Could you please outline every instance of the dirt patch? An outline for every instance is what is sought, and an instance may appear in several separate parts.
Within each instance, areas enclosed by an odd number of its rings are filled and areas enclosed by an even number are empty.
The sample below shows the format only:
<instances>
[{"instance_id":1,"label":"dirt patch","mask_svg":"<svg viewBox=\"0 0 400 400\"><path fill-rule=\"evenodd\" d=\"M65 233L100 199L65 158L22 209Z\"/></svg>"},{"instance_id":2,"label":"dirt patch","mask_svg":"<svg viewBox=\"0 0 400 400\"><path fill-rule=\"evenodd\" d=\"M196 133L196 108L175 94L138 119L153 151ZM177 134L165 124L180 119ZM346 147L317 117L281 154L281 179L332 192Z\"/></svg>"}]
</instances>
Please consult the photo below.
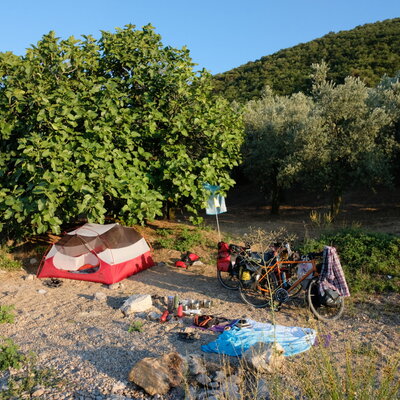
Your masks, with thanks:
<instances>
[{"instance_id":1,"label":"dirt patch","mask_svg":"<svg viewBox=\"0 0 400 400\"><path fill-rule=\"evenodd\" d=\"M223 214L219 215L219 224L223 233L235 236L240 236L248 232L251 227L261 228L267 231L276 230L284 226L289 233L295 233L300 241L308 237L312 237L327 227L314 225L310 219L310 214L313 210L322 216L329 212L329 199L322 194L311 195L301 190L295 190L287 191L278 216L271 215L268 203L253 185L243 185L236 187L229 192L226 201L228 212ZM329 227L334 228L357 226L373 231L400 235L400 189L382 189L375 192L368 190L352 191L344 196L342 212ZM206 223L216 228L215 216L205 216Z\"/></svg>"}]
</instances>

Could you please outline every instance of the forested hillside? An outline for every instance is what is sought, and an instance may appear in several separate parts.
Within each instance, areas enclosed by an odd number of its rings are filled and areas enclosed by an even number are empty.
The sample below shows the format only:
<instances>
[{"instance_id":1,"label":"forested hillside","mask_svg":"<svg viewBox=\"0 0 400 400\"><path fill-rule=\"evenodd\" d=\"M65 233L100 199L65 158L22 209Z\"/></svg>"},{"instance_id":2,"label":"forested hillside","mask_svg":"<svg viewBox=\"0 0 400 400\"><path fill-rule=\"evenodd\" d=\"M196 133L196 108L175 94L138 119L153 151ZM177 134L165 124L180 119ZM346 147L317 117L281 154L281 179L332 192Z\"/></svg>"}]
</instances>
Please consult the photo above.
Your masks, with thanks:
<instances>
[{"instance_id":1,"label":"forested hillside","mask_svg":"<svg viewBox=\"0 0 400 400\"><path fill-rule=\"evenodd\" d=\"M301 91L307 93L311 86L311 64L326 61L329 66L329 73L328 78L337 83L343 83L346 76L358 76L369 86L375 86L385 74L393 77L400 69L400 18L397 18L356 27L352 30L335 33L331 32L321 38L286 49L241 66L214 77L216 91L230 100L236 100L241 102L260 97L264 86L269 85L276 94L285 95Z\"/></svg>"}]
</instances>

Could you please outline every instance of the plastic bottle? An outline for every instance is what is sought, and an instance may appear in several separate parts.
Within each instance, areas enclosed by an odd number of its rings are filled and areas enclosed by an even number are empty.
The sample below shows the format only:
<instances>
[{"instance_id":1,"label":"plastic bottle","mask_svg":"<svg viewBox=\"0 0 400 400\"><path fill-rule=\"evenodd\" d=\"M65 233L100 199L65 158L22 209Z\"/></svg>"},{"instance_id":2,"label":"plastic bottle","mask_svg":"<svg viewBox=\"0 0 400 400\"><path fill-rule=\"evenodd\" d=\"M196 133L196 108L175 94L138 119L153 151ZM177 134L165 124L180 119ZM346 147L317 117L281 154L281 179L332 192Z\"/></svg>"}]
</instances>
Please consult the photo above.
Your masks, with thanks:
<instances>
[{"instance_id":1,"label":"plastic bottle","mask_svg":"<svg viewBox=\"0 0 400 400\"><path fill-rule=\"evenodd\" d=\"M174 304L174 297L172 296L168 296L168 302L167 304L168 310L170 313L173 312Z\"/></svg>"},{"instance_id":2,"label":"plastic bottle","mask_svg":"<svg viewBox=\"0 0 400 400\"><path fill-rule=\"evenodd\" d=\"M169 314L168 310L165 310L162 315L160 319L160 322L166 322Z\"/></svg>"},{"instance_id":3,"label":"plastic bottle","mask_svg":"<svg viewBox=\"0 0 400 400\"><path fill-rule=\"evenodd\" d=\"M283 285L281 286L286 287L287 282L286 279L286 273L284 272L282 272L282 277Z\"/></svg>"},{"instance_id":4,"label":"plastic bottle","mask_svg":"<svg viewBox=\"0 0 400 400\"><path fill-rule=\"evenodd\" d=\"M173 304L174 310L177 310L179 305L179 299L178 295L175 295L174 298L174 302Z\"/></svg>"},{"instance_id":5,"label":"plastic bottle","mask_svg":"<svg viewBox=\"0 0 400 400\"><path fill-rule=\"evenodd\" d=\"M184 316L183 311L183 305L181 304L180 303L177 309L177 317L182 318Z\"/></svg>"}]
</instances>

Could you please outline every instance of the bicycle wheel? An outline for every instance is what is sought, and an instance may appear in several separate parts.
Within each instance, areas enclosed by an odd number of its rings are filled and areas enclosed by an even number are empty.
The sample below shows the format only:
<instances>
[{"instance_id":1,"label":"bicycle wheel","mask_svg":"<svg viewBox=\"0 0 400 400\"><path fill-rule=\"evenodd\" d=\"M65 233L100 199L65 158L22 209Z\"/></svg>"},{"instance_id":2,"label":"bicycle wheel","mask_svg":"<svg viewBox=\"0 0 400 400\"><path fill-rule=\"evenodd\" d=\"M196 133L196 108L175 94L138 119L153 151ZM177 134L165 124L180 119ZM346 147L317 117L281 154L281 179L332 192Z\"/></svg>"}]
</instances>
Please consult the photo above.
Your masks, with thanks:
<instances>
[{"instance_id":1,"label":"bicycle wheel","mask_svg":"<svg viewBox=\"0 0 400 400\"><path fill-rule=\"evenodd\" d=\"M245 283L240 280L239 291L240 295L243 301L248 304L256 308L264 308L270 305L274 290L278 287L278 282L276 277L274 273L269 273L268 275L264 276L256 282L254 277L257 273L253 273L252 278L250 283ZM260 290L262 286L264 290Z\"/></svg>"},{"instance_id":2,"label":"bicycle wheel","mask_svg":"<svg viewBox=\"0 0 400 400\"><path fill-rule=\"evenodd\" d=\"M229 271L225 272L223 271L217 270L217 277L220 284L225 288L231 290L237 290L239 287L239 282L238 276L234 275Z\"/></svg>"},{"instance_id":3,"label":"bicycle wheel","mask_svg":"<svg viewBox=\"0 0 400 400\"><path fill-rule=\"evenodd\" d=\"M318 278L313 278L310 283L307 290L307 300L309 307L311 311L318 320L326 321L327 322L331 321L336 320L341 316L344 310L344 298L340 296L340 300L337 306L333 307L329 307L322 304L320 300L319 290L318 285Z\"/></svg>"}]
</instances>

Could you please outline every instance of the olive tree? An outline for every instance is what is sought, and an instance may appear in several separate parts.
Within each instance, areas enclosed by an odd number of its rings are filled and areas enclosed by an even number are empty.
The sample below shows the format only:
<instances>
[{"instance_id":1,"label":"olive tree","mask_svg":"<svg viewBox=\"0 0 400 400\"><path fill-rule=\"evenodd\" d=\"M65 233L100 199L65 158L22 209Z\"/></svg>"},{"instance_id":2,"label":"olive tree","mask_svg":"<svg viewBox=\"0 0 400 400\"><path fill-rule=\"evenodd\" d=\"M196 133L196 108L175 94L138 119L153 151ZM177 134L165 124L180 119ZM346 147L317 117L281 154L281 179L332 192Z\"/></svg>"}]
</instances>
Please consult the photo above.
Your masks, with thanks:
<instances>
[{"instance_id":1,"label":"olive tree","mask_svg":"<svg viewBox=\"0 0 400 400\"><path fill-rule=\"evenodd\" d=\"M204 182L221 185L224 192L233 184L228 171L240 161L238 155L242 140L241 118L226 101L213 96L209 74L205 71L196 72L188 50L163 46L160 36L148 25L137 31L132 24L113 33L103 32L99 40L84 35L81 41L71 37L62 41L52 32L44 36L38 44L29 48L24 56L19 57L9 52L0 55L0 230L9 235L35 233L60 232L60 225L82 219L102 223L107 216L128 223L139 223L161 214L166 205L184 207L195 213L203 204L206 194L202 186Z\"/></svg>"},{"instance_id":2,"label":"olive tree","mask_svg":"<svg viewBox=\"0 0 400 400\"><path fill-rule=\"evenodd\" d=\"M314 112L314 105L312 99L300 93L289 96L274 95L270 89L266 88L260 100L253 100L247 103L244 112L245 131L244 160L245 170L250 178L255 181L266 196L270 196L271 206L271 212L275 214L279 212L281 194L283 189L291 186L299 177L305 166L306 159L311 158L313 149L310 144L307 148L307 155L305 146L309 135L317 136L321 122Z\"/></svg>"},{"instance_id":3,"label":"olive tree","mask_svg":"<svg viewBox=\"0 0 400 400\"><path fill-rule=\"evenodd\" d=\"M331 195L331 213L334 218L339 212L342 202L343 194L352 187L359 184L365 184L369 187L376 183L382 183L386 174L388 157L391 153L391 147L385 139L383 128L390 123L390 117L386 109L372 104L371 99L373 93L360 79L348 76L343 84L338 85L326 80L327 64L314 65L314 79L313 92L316 110L323 123L321 130L317 131L314 136L310 135L308 139L309 143L317 143L320 150L316 155L315 161L320 166L309 175L313 182L317 182Z\"/></svg>"},{"instance_id":4,"label":"olive tree","mask_svg":"<svg viewBox=\"0 0 400 400\"><path fill-rule=\"evenodd\" d=\"M393 149L392 157L390 157L391 169L396 177L398 182L400 182L400 72L396 76L392 77L384 76L381 81L371 93L370 100L371 104L375 107L382 107L386 110L392 123L385 127L385 134L384 138L388 149Z\"/></svg>"}]
</instances>

